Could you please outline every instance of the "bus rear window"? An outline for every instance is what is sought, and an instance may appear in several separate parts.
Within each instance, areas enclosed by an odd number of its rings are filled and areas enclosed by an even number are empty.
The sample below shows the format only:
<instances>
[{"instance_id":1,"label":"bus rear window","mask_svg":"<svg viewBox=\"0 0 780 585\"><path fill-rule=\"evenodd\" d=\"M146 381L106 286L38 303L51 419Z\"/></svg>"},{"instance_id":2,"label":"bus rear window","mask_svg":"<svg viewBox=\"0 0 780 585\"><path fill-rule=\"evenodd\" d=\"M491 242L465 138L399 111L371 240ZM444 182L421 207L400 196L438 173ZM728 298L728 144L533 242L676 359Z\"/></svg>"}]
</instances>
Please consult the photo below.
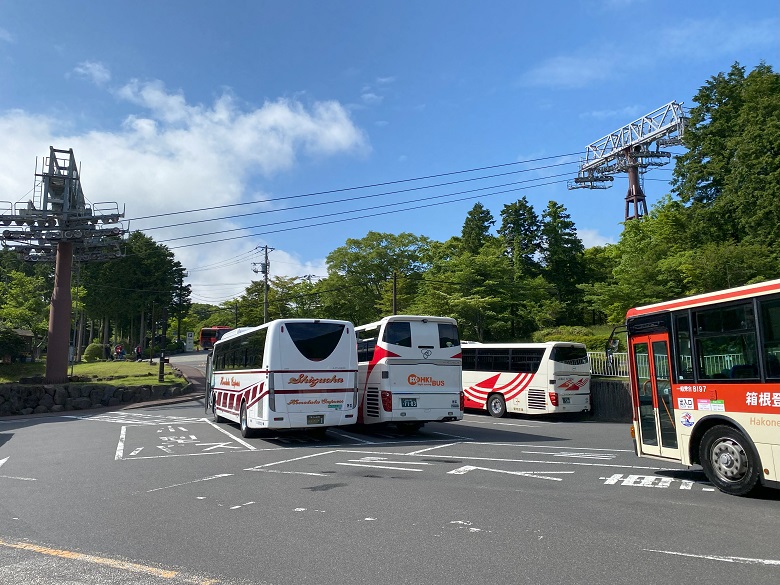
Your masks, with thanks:
<instances>
[{"instance_id":1,"label":"bus rear window","mask_svg":"<svg viewBox=\"0 0 780 585\"><path fill-rule=\"evenodd\" d=\"M555 346L552 351L551 356L551 360L555 362L568 364L569 365L580 365L588 363L587 349L583 346Z\"/></svg>"},{"instance_id":2,"label":"bus rear window","mask_svg":"<svg viewBox=\"0 0 780 585\"><path fill-rule=\"evenodd\" d=\"M411 327L411 323L407 321L391 321L386 324L384 335L384 341L389 344L397 345L407 347L412 347Z\"/></svg>"},{"instance_id":3,"label":"bus rear window","mask_svg":"<svg viewBox=\"0 0 780 585\"><path fill-rule=\"evenodd\" d=\"M302 355L311 361L322 361L331 355L339 343L345 327L342 323L291 323L287 322L285 326L293 342Z\"/></svg>"},{"instance_id":4,"label":"bus rear window","mask_svg":"<svg viewBox=\"0 0 780 585\"><path fill-rule=\"evenodd\" d=\"M447 323L438 323L439 343L439 347L442 348L456 347L460 345L457 327L455 324Z\"/></svg>"}]
</instances>

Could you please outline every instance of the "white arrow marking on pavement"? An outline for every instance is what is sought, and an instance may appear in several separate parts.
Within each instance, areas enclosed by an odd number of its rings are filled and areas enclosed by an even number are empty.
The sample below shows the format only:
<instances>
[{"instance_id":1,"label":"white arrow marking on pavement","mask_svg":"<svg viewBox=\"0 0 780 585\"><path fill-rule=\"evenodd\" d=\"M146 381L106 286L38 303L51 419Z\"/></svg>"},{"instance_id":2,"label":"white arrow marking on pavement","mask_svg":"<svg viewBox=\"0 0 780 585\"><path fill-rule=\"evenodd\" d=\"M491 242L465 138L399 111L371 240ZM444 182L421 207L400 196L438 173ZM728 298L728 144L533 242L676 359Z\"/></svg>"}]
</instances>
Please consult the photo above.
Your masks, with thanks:
<instances>
[{"instance_id":1,"label":"white arrow marking on pavement","mask_svg":"<svg viewBox=\"0 0 780 585\"><path fill-rule=\"evenodd\" d=\"M457 474L461 475L474 470L482 470L521 476L531 477L556 481L562 481L562 478L543 475L549 473L560 474L564 473L569 474L575 473L573 471L551 472L525 471L511 471L480 467L467 465L449 472L447 474Z\"/></svg>"},{"instance_id":2,"label":"white arrow marking on pavement","mask_svg":"<svg viewBox=\"0 0 780 585\"><path fill-rule=\"evenodd\" d=\"M34 478L18 477L11 476L7 476L3 475L2 477L10 479L14 479L26 481L36 481L36 479ZM5 459L0 459L0 467L8 460L10 456L8 457L3 458Z\"/></svg>"}]
</instances>

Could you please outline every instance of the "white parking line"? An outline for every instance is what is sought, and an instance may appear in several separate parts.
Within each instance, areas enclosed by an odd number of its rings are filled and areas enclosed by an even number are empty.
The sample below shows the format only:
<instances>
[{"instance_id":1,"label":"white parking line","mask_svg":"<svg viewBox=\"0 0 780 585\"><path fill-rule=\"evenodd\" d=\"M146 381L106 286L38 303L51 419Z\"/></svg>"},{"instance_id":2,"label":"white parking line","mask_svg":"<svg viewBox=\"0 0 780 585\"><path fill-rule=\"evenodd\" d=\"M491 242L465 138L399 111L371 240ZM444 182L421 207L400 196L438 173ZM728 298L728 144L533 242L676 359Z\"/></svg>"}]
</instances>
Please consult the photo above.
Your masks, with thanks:
<instances>
[{"instance_id":1,"label":"white parking line","mask_svg":"<svg viewBox=\"0 0 780 585\"><path fill-rule=\"evenodd\" d=\"M699 554L694 554L671 551L651 549L642 549L648 552L654 552L664 554L712 560L726 562L746 564L780 565L780 560L766 559L751 558L731 556L707 555Z\"/></svg>"}]
</instances>

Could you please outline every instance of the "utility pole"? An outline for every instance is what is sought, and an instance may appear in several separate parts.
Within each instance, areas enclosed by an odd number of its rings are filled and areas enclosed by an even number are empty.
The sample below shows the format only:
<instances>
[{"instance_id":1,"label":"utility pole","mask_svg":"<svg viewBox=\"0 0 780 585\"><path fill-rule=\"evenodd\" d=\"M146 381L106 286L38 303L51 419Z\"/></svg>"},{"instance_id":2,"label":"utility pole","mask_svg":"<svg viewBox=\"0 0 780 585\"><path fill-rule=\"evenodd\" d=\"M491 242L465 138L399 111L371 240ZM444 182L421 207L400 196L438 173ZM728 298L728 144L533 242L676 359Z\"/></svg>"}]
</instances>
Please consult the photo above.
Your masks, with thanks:
<instances>
[{"instance_id":1,"label":"utility pole","mask_svg":"<svg viewBox=\"0 0 780 585\"><path fill-rule=\"evenodd\" d=\"M392 313L393 315L397 314L396 302L397 292L397 272L393 271L392 292Z\"/></svg>"},{"instance_id":2,"label":"utility pole","mask_svg":"<svg viewBox=\"0 0 780 585\"><path fill-rule=\"evenodd\" d=\"M275 250L265 245L264 248L264 262L259 263L260 269L256 269L257 263L252 264L254 273L261 272L264 276L264 318L264 323L268 322L268 293L269 287L268 283L269 267L269 260L268 255L269 251Z\"/></svg>"},{"instance_id":3,"label":"utility pole","mask_svg":"<svg viewBox=\"0 0 780 585\"><path fill-rule=\"evenodd\" d=\"M153 364L152 360L154 351L154 339L156 330L156 326L154 314L154 301L152 302L151 321L151 330L150 341L149 345L150 353L149 365Z\"/></svg>"},{"instance_id":4,"label":"utility pole","mask_svg":"<svg viewBox=\"0 0 780 585\"><path fill-rule=\"evenodd\" d=\"M159 363L158 376L158 382L160 383L164 382L164 370L166 342L167 328L167 318L168 320L167 308L164 306L162 310L162 337Z\"/></svg>"}]
</instances>

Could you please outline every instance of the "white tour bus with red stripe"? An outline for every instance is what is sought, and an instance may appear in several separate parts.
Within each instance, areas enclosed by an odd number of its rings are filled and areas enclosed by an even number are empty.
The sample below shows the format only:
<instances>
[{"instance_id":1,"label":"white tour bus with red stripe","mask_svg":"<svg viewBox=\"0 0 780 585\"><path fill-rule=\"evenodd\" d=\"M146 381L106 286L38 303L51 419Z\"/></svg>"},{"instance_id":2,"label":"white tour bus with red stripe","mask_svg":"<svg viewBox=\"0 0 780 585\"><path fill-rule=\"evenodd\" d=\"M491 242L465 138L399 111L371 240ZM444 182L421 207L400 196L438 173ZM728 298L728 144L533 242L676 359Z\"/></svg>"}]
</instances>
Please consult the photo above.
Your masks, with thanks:
<instances>
[{"instance_id":1,"label":"white tour bus with red stripe","mask_svg":"<svg viewBox=\"0 0 780 585\"><path fill-rule=\"evenodd\" d=\"M463 373L463 387L465 395L465 407L486 410L494 417L503 417L507 412L534 415L589 412L590 408L590 364L585 345L580 343L550 341L539 343L489 343L463 342L462 349Z\"/></svg>"},{"instance_id":2,"label":"white tour bus with red stripe","mask_svg":"<svg viewBox=\"0 0 780 585\"><path fill-rule=\"evenodd\" d=\"M760 484L780 489L780 279L630 309L626 317L630 382L634 413L631 431L637 455L690 465L700 464L710 481L723 492L738 495L749 494Z\"/></svg>"},{"instance_id":3,"label":"white tour bus with red stripe","mask_svg":"<svg viewBox=\"0 0 780 585\"><path fill-rule=\"evenodd\" d=\"M419 430L427 421L454 421L463 419L463 395L461 385L461 351L456 320L446 317L406 315L393 315L376 322L356 327L358 350L360 402L358 422L363 424L394 423L401 431L412 432Z\"/></svg>"},{"instance_id":4,"label":"white tour bus with red stripe","mask_svg":"<svg viewBox=\"0 0 780 585\"><path fill-rule=\"evenodd\" d=\"M207 363L206 388L207 393L206 408L212 412L216 421L228 420L239 423L244 437L251 436L256 429L323 429L327 427L354 424L357 419L357 358L355 329L350 321L319 319L280 319L259 326L235 329L216 342Z\"/></svg>"}]
</instances>

